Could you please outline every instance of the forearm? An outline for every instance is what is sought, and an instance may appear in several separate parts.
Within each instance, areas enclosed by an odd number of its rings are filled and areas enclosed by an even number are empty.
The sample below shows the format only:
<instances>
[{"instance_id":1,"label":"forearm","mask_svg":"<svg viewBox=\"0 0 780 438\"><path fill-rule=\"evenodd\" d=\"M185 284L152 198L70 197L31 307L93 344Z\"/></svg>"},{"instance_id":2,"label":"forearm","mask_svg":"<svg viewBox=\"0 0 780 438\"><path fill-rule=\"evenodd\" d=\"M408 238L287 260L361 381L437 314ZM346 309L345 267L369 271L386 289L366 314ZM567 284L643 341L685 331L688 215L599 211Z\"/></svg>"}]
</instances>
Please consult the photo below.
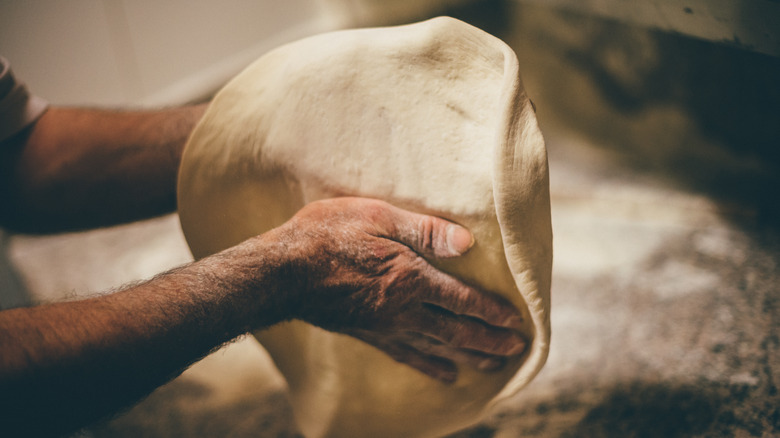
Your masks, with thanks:
<instances>
[{"instance_id":1,"label":"forearm","mask_svg":"<svg viewBox=\"0 0 780 438\"><path fill-rule=\"evenodd\" d=\"M44 232L86 228L116 224L170 212L175 209L176 179L182 151L190 132L205 110L203 105L155 111L117 112L101 110L63 108L51 107L32 128L18 136L4 153L0 187L4 213L0 219L5 226L29 232Z\"/></svg>"},{"instance_id":2,"label":"forearm","mask_svg":"<svg viewBox=\"0 0 780 438\"><path fill-rule=\"evenodd\" d=\"M75 429L135 402L217 347L252 328L267 326L286 318L281 302L287 294L280 282L279 269L281 257L265 239L257 238L228 251L167 273L147 282L114 294L87 300L0 312L0 411L6 419L3 430L23 431L27 434L61 432Z\"/></svg>"},{"instance_id":3,"label":"forearm","mask_svg":"<svg viewBox=\"0 0 780 438\"><path fill-rule=\"evenodd\" d=\"M510 358L515 358L525 350L520 312L505 299L476 290L433 268L422 256L450 259L466 252L473 242L471 234L461 227L438 218L406 212L379 201L343 198L310 203L283 225L222 252L116 294L90 300L0 312L0 411L9 419L3 423L3 431L31 436L73 429L130 404L214 348L248 330L261 328L292 318L356 337L440 381L453 382L457 377L457 362L488 372L500 368Z\"/></svg>"}]
</instances>

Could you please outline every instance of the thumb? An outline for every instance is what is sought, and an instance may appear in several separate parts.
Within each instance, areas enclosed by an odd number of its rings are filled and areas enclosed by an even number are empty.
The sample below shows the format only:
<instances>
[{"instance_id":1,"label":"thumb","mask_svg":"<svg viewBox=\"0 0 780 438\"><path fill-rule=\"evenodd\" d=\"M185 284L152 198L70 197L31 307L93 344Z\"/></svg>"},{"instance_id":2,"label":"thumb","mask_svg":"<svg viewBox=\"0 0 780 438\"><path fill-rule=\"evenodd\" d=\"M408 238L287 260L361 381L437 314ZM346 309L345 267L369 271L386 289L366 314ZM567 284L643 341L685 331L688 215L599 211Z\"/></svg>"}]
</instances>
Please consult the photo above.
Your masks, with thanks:
<instances>
[{"instance_id":1,"label":"thumb","mask_svg":"<svg viewBox=\"0 0 780 438\"><path fill-rule=\"evenodd\" d=\"M386 229L391 230L386 237L390 238L408 246L416 252L423 255L430 255L440 258L447 258L459 256L468 251L474 245L474 238L470 231L459 225L437 217L414 213L395 207L391 207L391 213L388 218L391 222Z\"/></svg>"}]
</instances>

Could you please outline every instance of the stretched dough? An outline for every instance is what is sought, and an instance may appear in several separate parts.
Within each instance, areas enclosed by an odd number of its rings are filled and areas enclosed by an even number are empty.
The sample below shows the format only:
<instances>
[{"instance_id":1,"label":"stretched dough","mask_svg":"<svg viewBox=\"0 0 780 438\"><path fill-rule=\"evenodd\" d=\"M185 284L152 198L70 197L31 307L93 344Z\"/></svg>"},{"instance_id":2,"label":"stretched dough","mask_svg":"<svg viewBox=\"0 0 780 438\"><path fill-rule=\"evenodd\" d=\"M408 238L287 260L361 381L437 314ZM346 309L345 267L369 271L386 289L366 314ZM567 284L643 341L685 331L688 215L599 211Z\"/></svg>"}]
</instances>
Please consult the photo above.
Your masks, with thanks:
<instances>
[{"instance_id":1,"label":"stretched dough","mask_svg":"<svg viewBox=\"0 0 780 438\"><path fill-rule=\"evenodd\" d=\"M549 297L552 256L548 178L546 152L531 103L523 92L515 53L501 41L456 19L441 17L420 23L397 27L341 31L308 38L280 48L262 57L220 91L190 138L183 157L179 179L179 206L182 228L195 257L201 258L284 223L303 205L314 200L342 195L356 195L383 199L407 209L439 215L467 226L475 234L476 246L465 256L436 266L482 288L506 296L525 316L524 334L532 341L526 355L497 372L485 373L462 366L457 383L447 386L392 360L379 351L352 338L330 333L294 320L255 334L289 383L293 405L302 431L309 437L393 437L440 436L473 423L491 402L514 394L537 374L547 357L549 338Z\"/></svg>"}]
</instances>

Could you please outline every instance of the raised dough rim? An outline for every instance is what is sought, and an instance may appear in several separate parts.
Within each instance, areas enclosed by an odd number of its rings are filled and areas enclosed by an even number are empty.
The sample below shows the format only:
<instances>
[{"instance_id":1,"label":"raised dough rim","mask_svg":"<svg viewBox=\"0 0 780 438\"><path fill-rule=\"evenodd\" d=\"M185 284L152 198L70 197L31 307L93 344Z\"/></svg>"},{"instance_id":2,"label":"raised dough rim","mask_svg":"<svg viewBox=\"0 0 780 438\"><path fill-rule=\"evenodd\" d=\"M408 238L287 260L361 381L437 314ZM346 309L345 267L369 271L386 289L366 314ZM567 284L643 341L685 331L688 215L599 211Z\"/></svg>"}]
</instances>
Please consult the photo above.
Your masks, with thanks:
<instances>
[{"instance_id":1,"label":"raised dough rim","mask_svg":"<svg viewBox=\"0 0 780 438\"><path fill-rule=\"evenodd\" d=\"M507 168L513 169L505 164L515 157L518 129L515 125L523 121L520 112L528 109L520 106L526 104L522 98L525 94L519 72L519 61L514 51L502 40L479 29L475 29L498 41L504 54L504 82L501 95L504 101L499 107L504 109L501 121L497 126L493 173L493 195L506 261L518 291L523 298L533 322L534 336L527 358L514 375L491 401L486 409L501 400L510 397L518 392L534 378L545 364L549 351L550 332L548 323L544 319L545 307L543 302L540 309L538 296L531 296L517 279L521 274L511 261L510 246L508 239L508 212L504 209L502 200L507 192L504 188L504 177Z\"/></svg>"}]
</instances>

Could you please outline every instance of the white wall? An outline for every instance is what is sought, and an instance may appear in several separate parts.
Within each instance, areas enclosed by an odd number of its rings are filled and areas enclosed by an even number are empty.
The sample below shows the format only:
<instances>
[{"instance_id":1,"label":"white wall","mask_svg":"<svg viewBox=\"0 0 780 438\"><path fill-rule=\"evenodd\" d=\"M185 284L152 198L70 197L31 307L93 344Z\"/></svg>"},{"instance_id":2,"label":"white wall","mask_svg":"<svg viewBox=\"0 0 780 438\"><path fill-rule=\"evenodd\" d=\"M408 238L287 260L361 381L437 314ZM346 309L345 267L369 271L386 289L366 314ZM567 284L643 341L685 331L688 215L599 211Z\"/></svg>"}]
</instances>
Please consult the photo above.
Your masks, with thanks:
<instances>
[{"instance_id":1,"label":"white wall","mask_svg":"<svg viewBox=\"0 0 780 438\"><path fill-rule=\"evenodd\" d=\"M323 20L318 0L166 0L0 0L0 55L9 59L16 74L26 82L34 92L58 104L125 106L130 105L170 105L200 98L210 93L250 62L276 45L328 29L329 24Z\"/></svg>"}]
</instances>

